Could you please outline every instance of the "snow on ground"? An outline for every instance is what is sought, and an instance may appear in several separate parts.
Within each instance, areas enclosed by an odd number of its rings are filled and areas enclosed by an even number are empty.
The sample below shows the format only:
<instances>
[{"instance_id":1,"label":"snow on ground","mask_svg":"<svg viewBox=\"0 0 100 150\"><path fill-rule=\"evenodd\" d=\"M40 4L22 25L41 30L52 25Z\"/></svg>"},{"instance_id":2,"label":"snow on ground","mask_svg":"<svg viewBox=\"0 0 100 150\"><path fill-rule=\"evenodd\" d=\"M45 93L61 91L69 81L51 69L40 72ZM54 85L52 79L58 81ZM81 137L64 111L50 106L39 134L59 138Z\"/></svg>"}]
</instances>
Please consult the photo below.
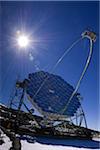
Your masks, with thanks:
<instances>
[{"instance_id":1,"label":"snow on ground","mask_svg":"<svg viewBox=\"0 0 100 150\"><path fill-rule=\"evenodd\" d=\"M37 143L31 144L33 143L28 143L27 141L23 141L21 142L22 144L22 150L92 150L94 149L82 148L78 148L66 146L56 146L41 144ZM98 150L100 149L95 149Z\"/></svg>"},{"instance_id":2,"label":"snow on ground","mask_svg":"<svg viewBox=\"0 0 100 150\"><path fill-rule=\"evenodd\" d=\"M1 140L2 138L4 142L1 146L0 144L0 150L9 150L10 146L11 148L12 143L8 137L0 130L1 136Z\"/></svg>"},{"instance_id":3,"label":"snow on ground","mask_svg":"<svg viewBox=\"0 0 100 150\"><path fill-rule=\"evenodd\" d=\"M35 142L37 143L28 143L25 139L25 141L22 140L21 142L22 146L22 150L94 150L94 149L86 148L77 148L69 146L60 146L48 145L42 144ZM9 150L10 146L11 148L11 143L9 139L6 135L3 134L4 139L3 137L5 143L0 146L0 150ZM96 150L100 150L98 149L96 149Z\"/></svg>"},{"instance_id":4,"label":"snow on ground","mask_svg":"<svg viewBox=\"0 0 100 150\"><path fill-rule=\"evenodd\" d=\"M100 150L99 148L93 148L95 147L91 148L81 148L73 146L66 146L56 145L48 144L50 145L46 144L41 144L37 142L33 143L26 142L28 141L26 140L21 140L22 150ZM0 130L1 134L1 140L2 138L4 142L1 146L0 144L0 150L9 150L12 145L12 143L8 137ZM75 141L75 144L77 140L67 140L65 141L69 143L68 144L74 143ZM90 144L91 146L91 142L88 142L87 140L86 145ZM84 144L84 141L80 141L83 142ZM80 142L79 140L78 142ZM80 146L80 143L79 144ZM92 144L93 146L93 143Z\"/></svg>"},{"instance_id":5,"label":"snow on ground","mask_svg":"<svg viewBox=\"0 0 100 150\"><path fill-rule=\"evenodd\" d=\"M97 139L95 140L81 140L73 139L75 140L70 139L60 140L62 139L57 140L59 139L51 139L38 137L37 140L35 137L35 141L37 142L33 143L29 143L24 139L25 140L21 140L22 148L22 150L33 150L31 149L38 150L100 150L99 147L100 147L99 143L100 144L98 140Z\"/></svg>"}]
</instances>

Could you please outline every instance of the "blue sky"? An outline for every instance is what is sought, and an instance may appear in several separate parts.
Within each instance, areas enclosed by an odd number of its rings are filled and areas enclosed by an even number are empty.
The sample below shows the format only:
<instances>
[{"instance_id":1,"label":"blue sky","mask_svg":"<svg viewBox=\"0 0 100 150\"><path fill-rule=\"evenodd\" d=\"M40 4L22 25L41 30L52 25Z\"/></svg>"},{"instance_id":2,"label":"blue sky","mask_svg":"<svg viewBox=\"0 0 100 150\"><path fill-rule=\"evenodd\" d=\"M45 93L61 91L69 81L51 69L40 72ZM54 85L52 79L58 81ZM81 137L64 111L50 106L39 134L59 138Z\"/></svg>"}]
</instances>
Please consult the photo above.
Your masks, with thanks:
<instances>
[{"instance_id":1,"label":"blue sky","mask_svg":"<svg viewBox=\"0 0 100 150\"><path fill-rule=\"evenodd\" d=\"M0 17L1 21L0 32L0 58L1 62L0 63L1 67L0 74L0 81L1 85L0 90L0 98L1 102L7 105L13 87L16 79L19 74L21 79L27 78L28 73L33 72L39 69L42 69L48 71L51 69L59 57L64 53L65 49L69 47L76 40L80 37L82 32L86 29L89 28L93 30L98 34L99 32L99 6L98 2L69 2L1 2ZM82 105L86 114L88 125L89 128L98 129L98 122L99 100L98 81L99 75L98 77L99 69L99 37L97 37L97 41L94 44L92 59L89 67L86 73L79 90L83 98ZM85 39L75 46L72 50L63 60L59 65L54 73L59 75L75 87L76 84L79 78L87 57L89 50L89 43L87 39ZM17 30L22 30L26 33L30 34L32 39L34 39L35 42L32 43L31 47L24 51L19 51L17 46L15 44L15 38ZM31 54L33 60L30 60L29 54Z\"/></svg>"}]
</instances>

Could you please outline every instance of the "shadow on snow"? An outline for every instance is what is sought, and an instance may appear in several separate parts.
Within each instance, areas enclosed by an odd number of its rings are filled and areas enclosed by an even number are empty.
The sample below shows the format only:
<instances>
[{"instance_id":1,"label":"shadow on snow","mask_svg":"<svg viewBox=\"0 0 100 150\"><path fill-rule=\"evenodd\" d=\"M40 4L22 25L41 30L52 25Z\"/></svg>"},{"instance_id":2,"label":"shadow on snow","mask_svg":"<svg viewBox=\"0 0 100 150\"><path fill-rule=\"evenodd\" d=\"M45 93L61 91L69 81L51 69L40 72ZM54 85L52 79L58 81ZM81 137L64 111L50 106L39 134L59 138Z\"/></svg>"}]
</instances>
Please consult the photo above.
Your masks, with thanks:
<instances>
[{"instance_id":1,"label":"shadow on snow","mask_svg":"<svg viewBox=\"0 0 100 150\"><path fill-rule=\"evenodd\" d=\"M91 140L84 140L70 139L58 139L43 137L35 137L23 136L25 137L20 137L22 141L23 140L27 140L27 142L32 143L38 142L39 143L49 145L53 145L57 146L55 145L62 146L68 146L80 148L88 148L95 149L99 149L100 142L99 141Z\"/></svg>"}]
</instances>

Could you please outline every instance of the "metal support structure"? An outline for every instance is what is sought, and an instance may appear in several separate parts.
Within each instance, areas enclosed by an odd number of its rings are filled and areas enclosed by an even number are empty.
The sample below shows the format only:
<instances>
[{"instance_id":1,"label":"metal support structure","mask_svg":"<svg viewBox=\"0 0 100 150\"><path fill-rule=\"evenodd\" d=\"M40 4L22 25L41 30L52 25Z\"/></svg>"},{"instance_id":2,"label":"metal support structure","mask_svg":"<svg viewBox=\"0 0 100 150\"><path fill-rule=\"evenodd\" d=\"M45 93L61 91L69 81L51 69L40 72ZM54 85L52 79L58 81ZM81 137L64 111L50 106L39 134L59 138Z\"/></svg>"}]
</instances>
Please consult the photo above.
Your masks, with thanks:
<instances>
[{"instance_id":1,"label":"metal support structure","mask_svg":"<svg viewBox=\"0 0 100 150\"><path fill-rule=\"evenodd\" d=\"M19 112L23 103L24 99L24 97L25 89L23 89L22 93L19 104L18 108Z\"/></svg>"},{"instance_id":2,"label":"metal support structure","mask_svg":"<svg viewBox=\"0 0 100 150\"><path fill-rule=\"evenodd\" d=\"M85 114L82 108L82 106L81 106L76 113L74 117L71 117L71 121L74 125L75 124L80 127L83 126L87 128L87 124Z\"/></svg>"},{"instance_id":3,"label":"metal support structure","mask_svg":"<svg viewBox=\"0 0 100 150\"><path fill-rule=\"evenodd\" d=\"M15 87L14 92L13 90L12 96L10 100L9 108L20 109L19 103L21 106L20 102L24 94L24 93L23 89Z\"/></svg>"},{"instance_id":4,"label":"metal support structure","mask_svg":"<svg viewBox=\"0 0 100 150\"><path fill-rule=\"evenodd\" d=\"M20 111L22 106L23 104L24 106L31 115L33 114L31 112L25 104L24 102L25 88L24 82L16 82L16 85L13 96L12 97L10 103L10 108L16 107L17 110ZM90 50L88 58L86 64L86 66L85 66L80 78L75 89L70 98L68 102L63 109L62 111L61 109L62 115L64 112L67 108L71 100L79 88L81 81L82 80L87 69L89 65L91 59L92 51L92 46L94 41L95 43L96 38L96 34L94 32L86 31L83 33L82 34L82 38L86 37L89 38L90 42ZM66 124L68 121L68 120L70 120L69 123L69 124L71 123L72 125L72 123L77 125L79 127L83 126L83 121L85 126L87 129L87 124L85 114L82 108L82 106L81 106L76 113L74 117L72 117L66 118L68 119L67 121L66 119L64 123L62 120L62 122L63 128L67 128ZM42 88L43 84L44 86L45 80L41 86L40 86L38 90L35 94L35 96L37 95L39 91ZM65 56L66 52L65 53L57 63L57 66L63 58ZM49 123L50 120L45 120L46 119L42 120L45 122L46 121L46 123ZM72 47L71 46L69 50L79 41L81 40L78 40L78 41L74 43Z\"/></svg>"},{"instance_id":5,"label":"metal support structure","mask_svg":"<svg viewBox=\"0 0 100 150\"><path fill-rule=\"evenodd\" d=\"M25 88L23 85L22 87L18 86L18 83L17 81L17 85L14 92L14 95L11 100L10 104L10 108L15 108L19 111L17 112L21 112L20 111L22 107L22 104L30 114L34 119L34 117L31 111L25 103L24 100L26 91L25 93ZM87 127L87 125L85 115L83 111L82 107L80 107L74 116L75 117L70 117L69 119L69 117L65 119L65 122L68 122L68 120L71 125L72 123L80 127L85 125L86 129ZM46 120L44 116L44 120L40 123L38 123L38 125L43 124L44 124L45 127L48 126L49 123L50 125L51 119L50 121L48 117L46 117ZM20 119L18 119L19 117L19 115L20 113L18 113L18 115L16 117L16 121ZM53 127L53 123L51 123L52 128ZM22 84L23 83L19 82L19 84L21 83L22 86ZM53 120L51 121L55 122L55 120ZM27 98L28 100L28 97ZM32 106L33 108L33 105ZM63 121L62 122L63 124ZM65 128L65 125L64 126Z\"/></svg>"}]
</instances>

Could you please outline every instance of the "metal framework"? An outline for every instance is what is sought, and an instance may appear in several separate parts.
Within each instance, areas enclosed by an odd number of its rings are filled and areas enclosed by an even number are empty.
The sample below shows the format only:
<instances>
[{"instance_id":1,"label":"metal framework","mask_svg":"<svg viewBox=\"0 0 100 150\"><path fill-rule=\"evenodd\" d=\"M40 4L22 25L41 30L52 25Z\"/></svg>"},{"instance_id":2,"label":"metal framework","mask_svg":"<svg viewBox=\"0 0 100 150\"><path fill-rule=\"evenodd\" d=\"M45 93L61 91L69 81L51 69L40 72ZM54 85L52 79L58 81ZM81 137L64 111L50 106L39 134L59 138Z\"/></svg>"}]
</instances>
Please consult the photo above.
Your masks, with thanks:
<instances>
[{"instance_id":1,"label":"metal framework","mask_svg":"<svg viewBox=\"0 0 100 150\"><path fill-rule=\"evenodd\" d=\"M74 116L68 116L70 117L65 116L64 118L63 114L67 108L69 104L70 103L68 103L64 108L62 111L62 115L58 116L52 115L52 114L51 112L51 116L46 113L42 113L40 109L40 114L41 112L44 118L41 123L37 122L39 125L42 124L45 126L50 126L54 127L54 122L58 121L62 122L62 126L60 123L60 126L58 125L60 128L67 128L67 122L69 122L69 124L74 124L78 126L78 127L85 126L87 129L87 124L85 114L82 108L82 106L80 106L78 110L76 112ZM25 95L27 95L24 85L26 83L17 81L16 84L16 85L12 98L11 96L10 104L10 108L14 108L18 110L19 112L21 109L23 105L32 116L33 114L30 108L28 108L28 107L25 103ZM89 64L92 52L92 47L90 49L89 57L88 57L86 65L79 80L77 85L70 98L69 97L69 102L70 102L73 97L77 91L79 87L81 81L86 71ZM86 32L82 33L82 38L86 38L85 37L89 39L91 44L91 46L92 46L92 42L95 42L96 38L96 34L94 32L88 31L84 31ZM27 98L31 103L32 107L35 106L37 105L33 104L31 99L28 95ZM41 87L42 89L42 86L40 86L39 91L40 90ZM39 112L39 108L36 107L38 110ZM37 95L38 93L39 92L38 90Z\"/></svg>"},{"instance_id":2,"label":"metal framework","mask_svg":"<svg viewBox=\"0 0 100 150\"><path fill-rule=\"evenodd\" d=\"M64 127L62 128L66 127L67 129L67 126L64 126L63 125L63 122L65 125L68 121L70 125L71 124L74 124L80 127L83 126L87 128L87 124L84 112L81 106L77 111L73 117L66 117L59 115L58 116L58 117L52 114L51 115L47 115L49 114L47 113L42 114L44 119L40 122L40 123L35 120L37 123L37 125L48 127L48 126L53 127L54 127L54 123L58 121L58 122L62 122L62 125L61 127L60 125L60 128ZM19 87L17 86L18 82L17 80L16 85L16 87L14 91L13 95L10 102L10 106L9 106L10 108L18 110L18 111L23 110L23 105L25 109L29 112L31 116L34 116L32 110L30 109L34 107L33 106L31 102L31 106L33 107L30 108L29 109L26 103L25 105L26 98L27 96L27 98L30 102L30 98L27 94L24 88ZM19 116L17 114L16 120L19 120Z\"/></svg>"}]
</instances>

